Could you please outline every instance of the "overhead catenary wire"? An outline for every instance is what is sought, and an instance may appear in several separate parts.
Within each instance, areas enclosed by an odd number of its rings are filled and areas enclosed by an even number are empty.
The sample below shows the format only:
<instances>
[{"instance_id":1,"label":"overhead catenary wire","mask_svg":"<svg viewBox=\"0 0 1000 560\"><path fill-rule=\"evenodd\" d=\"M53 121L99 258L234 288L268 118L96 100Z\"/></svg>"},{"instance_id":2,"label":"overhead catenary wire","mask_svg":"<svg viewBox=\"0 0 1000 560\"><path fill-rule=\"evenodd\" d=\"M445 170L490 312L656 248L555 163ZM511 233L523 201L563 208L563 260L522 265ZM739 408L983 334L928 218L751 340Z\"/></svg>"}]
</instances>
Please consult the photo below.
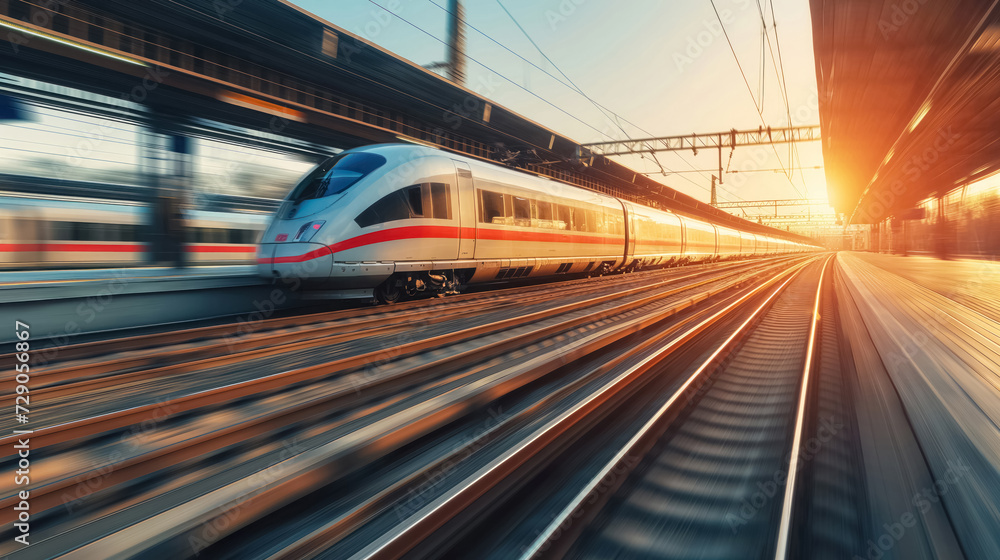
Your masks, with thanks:
<instances>
[{"instance_id":1,"label":"overhead catenary wire","mask_svg":"<svg viewBox=\"0 0 1000 560\"><path fill-rule=\"evenodd\" d=\"M649 136L653 136L653 134L597 102L589 96L549 57L545 53L508 9L501 0L497 0L497 3L515 25L543 58L565 78L568 84L559 80L546 71L539 68L548 75L585 98L592 104L625 135L627 139L632 140L631 136L618 121L623 121ZM659 160L655 152L651 151L652 160L660 169L662 174L675 173L670 168L666 168ZM707 191L711 189L686 177L681 177L696 186ZM678 158L694 170L694 165L678 154ZM727 189L721 189L739 200L743 199ZM497 41L474 27L472 28L497 43ZM508 48L503 47L525 61L526 59ZM645 159L645 154L640 154L641 159ZM532 66L539 67L528 61Z\"/></svg>"},{"instance_id":2,"label":"overhead catenary wire","mask_svg":"<svg viewBox=\"0 0 1000 560\"><path fill-rule=\"evenodd\" d=\"M518 83L514 80L495 70L488 65L466 54L465 58L483 67L501 78L511 84L583 125L608 138L613 139L611 136L541 96ZM422 33L443 44L447 45L447 42L389 9L374 0L367 0L372 4L381 9Z\"/></svg>"},{"instance_id":3,"label":"overhead catenary wire","mask_svg":"<svg viewBox=\"0 0 1000 560\"><path fill-rule=\"evenodd\" d=\"M762 113L763 107L758 105L748 80L740 62L739 57L730 39L722 18L715 4L714 0L709 0L712 7L716 15L723 33L726 38L745 84L750 95L758 111L758 116L763 126L767 126ZM799 196L806 198L794 183L786 170L784 174L789 183ZM771 143L771 147L777 159L778 165L784 169L784 165L780 158L775 147Z\"/></svg>"},{"instance_id":4,"label":"overhead catenary wire","mask_svg":"<svg viewBox=\"0 0 1000 560\"><path fill-rule=\"evenodd\" d=\"M598 102L589 96L541 50L539 46L503 4L498 0L498 4L511 20L545 60L563 76L564 81L494 38L449 9L432 0L426 0L441 10L457 18L460 22L519 59L548 76L558 83L572 90L585 98L600 111L602 115L618 127L627 138L631 138L618 121L623 121L650 136L652 134ZM373 1L368 1L379 7L423 33L444 44L444 41L422 28L390 11ZM471 57L467 57L474 62L514 84L511 79L501 74L489 66ZM709 188L686 177L681 177L695 186L707 192ZM665 169L653 153L653 160L663 173ZM683 162L693 169L695 168L688 160L678 155ZM735 198L744 200L727 189L723 189ZM602 131L596 131L609 139L613 139L610 135ZM674 172L667 167L664 175ZM597 130L593 126L587 125L590 129ZM581 119L574 117L581 123ZM526 89L516 83L522 89Z\"/></svg>"},{"instance_id":5,"label":"overhead catenary wire","mask_svg":"<svg viewBox=\"0 0 1000 560\"><path fill-rule=\"evenodd\" d=\"M618 127L626 137L631 138L618 121L622 120L634 127L648 134L652 135L593 99L585 93L559 68L557 64L548 57L503 4L498 0L499 5L512 21L545 59L561 74L566 81L561 79L532 61L523 56L461 17L433 0L426 0L430 3L447 13L457 18L465 25L508 52L549 77L558 83L570 89L584 97L600 111L602 115ZM696 186L707 191L708 188L685 177L684 179ZM654 161L661 169L665 168L654 155ZM608 134L601 132L605 137L612 138ZM496 73L494 69L484 66L489 70ZM681 158L686 164L691 165L687 160Z\"/></svg>"},{"instance_id":6,"label":"overhead catenary wire","mask_svg":"<svg viewBox=\"0 0 1000 560\"><path fill-rule=\"evenodd\" d=\"M619 121L620 116L597 102L589 96L564 72L559 67L541 48L520 23L506 7L501 0L497 0L497 3L509 18L544 59L556 69L567 81L572 89L585 98L601 112L603 116L613 123L626 137L631 140L631 136L621 125ZM664 174L672 171L661 163L655 153L651 152L652 159ZM689 182L704 189L705 187L685 177L683 178ZM641 156L643 160L646 157Z\"/></svg>"}]
</instances>

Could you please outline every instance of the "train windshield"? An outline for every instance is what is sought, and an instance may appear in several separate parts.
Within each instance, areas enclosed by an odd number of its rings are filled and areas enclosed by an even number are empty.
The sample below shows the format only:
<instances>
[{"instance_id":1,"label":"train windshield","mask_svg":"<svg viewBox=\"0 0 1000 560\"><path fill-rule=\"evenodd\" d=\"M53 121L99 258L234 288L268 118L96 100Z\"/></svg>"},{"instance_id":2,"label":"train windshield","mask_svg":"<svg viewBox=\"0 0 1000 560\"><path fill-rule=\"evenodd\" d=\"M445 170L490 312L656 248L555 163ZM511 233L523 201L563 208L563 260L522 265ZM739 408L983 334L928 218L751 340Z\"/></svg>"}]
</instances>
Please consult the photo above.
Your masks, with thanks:
<instances>
[{"instance_id":1,"label":"train windshield","mask_svg":"<svg viewBox=\"0 0 1000 560\"><path fill-rule=\"evenodd\" d=\"M319 199L341 193L376 169L385 164L386 160L380 155L369 153L343 153L332 157L322 163L302 180L291 193L290 200L297 202L314 199Z\"/></svg>"}]
</instances>

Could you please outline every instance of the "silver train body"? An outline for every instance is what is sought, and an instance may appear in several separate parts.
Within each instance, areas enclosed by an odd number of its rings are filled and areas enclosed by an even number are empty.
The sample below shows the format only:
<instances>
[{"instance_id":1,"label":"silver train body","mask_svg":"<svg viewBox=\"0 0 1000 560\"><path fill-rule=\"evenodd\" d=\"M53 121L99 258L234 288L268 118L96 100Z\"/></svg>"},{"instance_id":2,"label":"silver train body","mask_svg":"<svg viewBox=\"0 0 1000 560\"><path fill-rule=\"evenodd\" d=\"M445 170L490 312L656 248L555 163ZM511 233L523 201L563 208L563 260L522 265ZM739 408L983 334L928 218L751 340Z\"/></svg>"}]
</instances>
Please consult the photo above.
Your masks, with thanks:
<instances>
[{"instance_id":1,"label":"silver train body","mask_svg":"<svg viewBox=\"0 0 1000 560\"><path fill-rule=\"evenodd\" d=\"M137 202L113 201L72 197L44 197L0 192L0 269L123 267L146 265L150 262L148 236L150 207ZM267 215L201 211L185 211L185 261L190 265L253 264L258 240L268 220Z\"/></svg>"},{"instance_id":2,"label":"silver train body","mask_svg":"<svg viewBox=\"0 0 1000 560\"><path fill-rule=\"evenodd\" d=\"M392 301L401 292L453 291L463 284L511 279L628 270L737 257L811 251L818 248L751 232L741 231L647 207L555 181L422 146L406 144L385 144L349 150L334 156L305 176L281 205L264 234L257 253L258 272L264 278L293 278L311 287L352 291L359 297L373 294Z\"/></svg>"}]
</instances>

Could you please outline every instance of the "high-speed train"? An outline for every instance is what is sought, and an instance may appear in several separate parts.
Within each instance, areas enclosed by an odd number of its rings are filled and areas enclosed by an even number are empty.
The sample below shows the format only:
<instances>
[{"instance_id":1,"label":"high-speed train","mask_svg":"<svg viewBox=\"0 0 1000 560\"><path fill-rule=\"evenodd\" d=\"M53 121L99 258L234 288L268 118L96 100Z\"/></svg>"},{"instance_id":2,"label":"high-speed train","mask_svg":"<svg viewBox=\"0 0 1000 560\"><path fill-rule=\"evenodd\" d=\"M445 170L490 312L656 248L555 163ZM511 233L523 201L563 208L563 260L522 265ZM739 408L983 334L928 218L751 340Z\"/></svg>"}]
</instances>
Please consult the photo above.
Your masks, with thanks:
<instances>
[{"instance_id":1,"label":"high-speed train","mask_svg":"<svg viewBox=\"0 0 1000 560\"><path fill-rule=\"evenodd\" d=\"M420 291L452 293L469 283L580 273L602 273L736 257L810 251L817 248L786 240L733 229L639 205L610 196L427 147L410 144L384 144L352 149L331 157L307 174L285 198L263 236L257 252L258 273L265 278L294 278L310 287L341 291L359 297L375 295L378 300L391 302Z\"/></svg>"},{"instance_id":2,"label":"high-speed train","mask_svg":"<svg viewBox=\"0 0 1000 560\"><path fill-rule=\"evenodd\" d=\"M14 193L0 193L0 269L63 268L137 266L149 264L150 206L137 202L100 200L76 197L47 197ZM266 214L258 214L188 210L184 212L185 261L191 265L252 264L258 238L268 219Z\"/></svg>"}]
</instances>

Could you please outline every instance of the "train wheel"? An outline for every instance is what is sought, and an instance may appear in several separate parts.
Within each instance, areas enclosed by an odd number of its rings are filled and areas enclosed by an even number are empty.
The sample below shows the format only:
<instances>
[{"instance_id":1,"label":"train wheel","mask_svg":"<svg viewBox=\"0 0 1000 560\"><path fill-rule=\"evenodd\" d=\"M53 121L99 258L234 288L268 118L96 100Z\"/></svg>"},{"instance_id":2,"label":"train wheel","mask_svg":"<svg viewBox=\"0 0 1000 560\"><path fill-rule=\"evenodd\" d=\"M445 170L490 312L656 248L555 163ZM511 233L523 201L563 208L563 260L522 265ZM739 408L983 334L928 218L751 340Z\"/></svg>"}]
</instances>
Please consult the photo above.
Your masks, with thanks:
<instances>
[{"instance_id":1,"label":"train wheel","mask_svg":"<svg viewBox=\"0 0 1000 560\"><path fill-rule=\"evenodd\" d=\"M403 296L403 292L401 287L397 285L395 278L390 278L377 287L374 292L376 303L383 304L393 304L401 300Z\"/></svg>"}]
</instances>

